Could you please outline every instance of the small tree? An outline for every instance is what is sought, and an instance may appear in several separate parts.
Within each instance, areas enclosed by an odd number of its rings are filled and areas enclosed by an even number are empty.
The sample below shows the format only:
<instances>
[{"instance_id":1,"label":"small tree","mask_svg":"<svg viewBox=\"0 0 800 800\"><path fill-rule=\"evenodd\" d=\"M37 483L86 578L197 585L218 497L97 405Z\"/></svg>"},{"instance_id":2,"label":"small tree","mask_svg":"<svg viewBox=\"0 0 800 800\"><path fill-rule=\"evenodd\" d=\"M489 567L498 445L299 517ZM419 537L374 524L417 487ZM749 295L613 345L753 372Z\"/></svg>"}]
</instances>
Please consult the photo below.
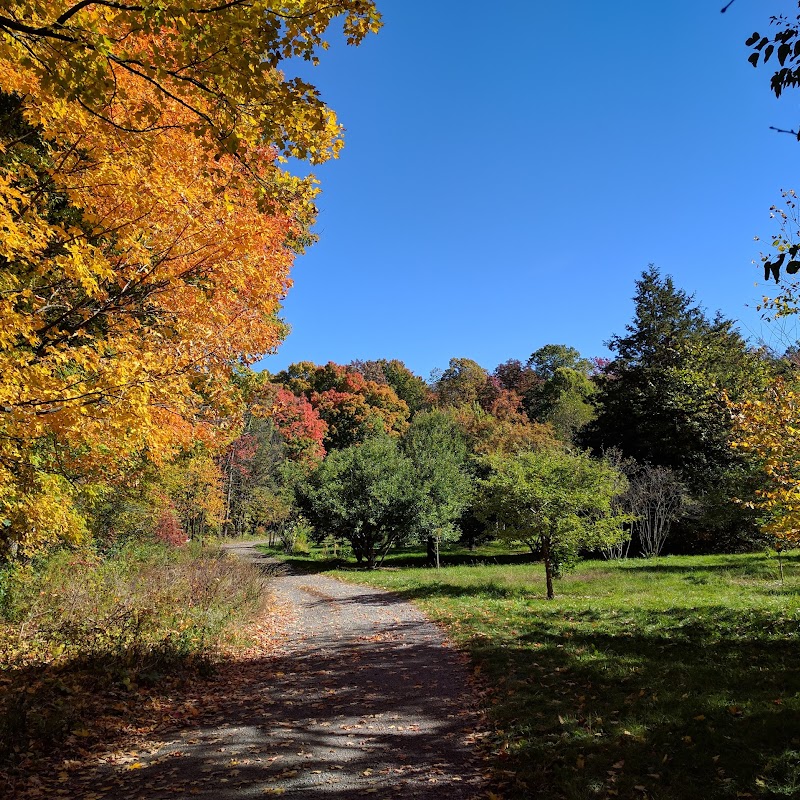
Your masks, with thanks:
<instances>
[{"instance_id":1,"label":"small tree","mask_svg":"<svg viewBox=\"0 0 800 800\"><path fill-rule=\"evenodd\" d=\"M300 500L321 535L329 533L349 541L357 561L372 570L379 555L381 561L390 548L415 529L418 514L417 493L412 462L400 452L396 440L386 435L378 435L360 444L331 452L305 484L299 487Z\"/></svg>"},{"instance_id":2,"label":"small tree","mask_svg":"<svg viewBox=\"0 0 800 800\"><path fill-rule=\"evenodd\" d=\"M592 460L586 453L571 453L554 450L545 450L489 459L493 473L481 483L484 503L483 512L485 518L498 524L500 538L510 541L523 541L535 552L539 552L544 562L548 600L554 597L553 578L558 568L576 557L579 549L608 547L627 536L622 525L631 518L615 509L613 499L625 489L625 479L606 462Z\"/></svg>"},{"instance_id":3,"label":"small tree","mask_svg":"<svg viewBox=\"0 0 800 800\"><path fill-rule=\"evenodd\" d=\"M679 518L687 502L687 493L686 489L674 471L668 468L645 463L639 466L630 479L628 490L625 494L625 505L634 518L633 529L638 534L642 556L651 557L659 555L669 533L672 522Z\"/></svg>"},{"instance_id":4,"label":"small tree","mask_svg":"<svg viewBox=\"0 0 800 800\"><path fill-rule=\"evenodd\" d=\"M469 502L472 489L472 482L466 467L467 453L465 439L452 416L438 410L417 413L402 442L402 449L414 466L414 483L417 489L416 506L417 537L427 544L429 563L438 565L438 542L456 540L462 534L455 524Z\"/></svg>"},{"instance_id":5,"label":"small tree","mask_svg":"<svg viewBox=\"0 0 800 800\"><path fill-rule=\"evenodd\" d=\"M628 477L638 468L638 464L634 459L625 457L619 448L610 448L602 452L602 456L604 461L610 465L620 476L621 483L619 492L612 501L612 506L618 513L629 514L629 522L626 536L610 544L602 546L600 549L604 558L608 560L627 558L631 547L633 530L633 517L630 513L628 491L630 486Z\"/></svg>"}]
</instances>

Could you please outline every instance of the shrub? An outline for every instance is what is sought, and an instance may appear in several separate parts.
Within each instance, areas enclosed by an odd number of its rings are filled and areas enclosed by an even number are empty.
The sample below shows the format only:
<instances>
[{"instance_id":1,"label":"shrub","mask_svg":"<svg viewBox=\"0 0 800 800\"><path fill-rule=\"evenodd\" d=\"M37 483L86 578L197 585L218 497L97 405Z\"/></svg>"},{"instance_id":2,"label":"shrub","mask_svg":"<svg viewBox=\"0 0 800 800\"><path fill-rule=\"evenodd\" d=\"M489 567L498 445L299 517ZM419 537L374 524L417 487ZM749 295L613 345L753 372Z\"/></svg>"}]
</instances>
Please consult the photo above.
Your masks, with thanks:
<instances>
[{"instance_id":1,"label":"shrub","mask_svg":"<svg viewBox=\"0 0 800 800\"><path fill-rule=\"evenodd\" d=\"M264 579L255 568L226 556L220 551L135 544L122 546L118 552L103 558L93 551L63 551L41 562L6 570L0 595L0 666L103 661L129 673L160 669L174 661L210 658L225 636L230 625L257 611L264 593Z\"/></svg>"}]
</instances>

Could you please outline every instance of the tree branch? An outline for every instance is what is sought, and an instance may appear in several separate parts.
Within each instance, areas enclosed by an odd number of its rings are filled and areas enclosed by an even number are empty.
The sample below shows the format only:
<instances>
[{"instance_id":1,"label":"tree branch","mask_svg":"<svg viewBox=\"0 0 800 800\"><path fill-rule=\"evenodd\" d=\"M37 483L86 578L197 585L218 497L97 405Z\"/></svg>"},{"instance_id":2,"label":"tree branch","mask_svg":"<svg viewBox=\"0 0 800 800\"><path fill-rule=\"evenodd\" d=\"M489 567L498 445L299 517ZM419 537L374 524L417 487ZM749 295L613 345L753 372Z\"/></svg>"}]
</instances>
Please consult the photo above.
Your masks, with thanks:
<instances>
[{"instance_id":1,"label":"tree branch","mask_svg":"<svg viewBox=\"0 0 800 800\"><path fill-rule=\"evenodd\" d=\"M0 15L0 30L4 29L33 36L46 38L48 37L71 43L78 43L77 39L71 36L53 31L49 26L36 28L19 22L11 18Z\"/></svg>"},{"instance_id":2,"label":"tree branch","mask_svg":"<svg viewBox=\"0 0 800 800\"><path fill-rule=\"evenodd\" d=\"M62 26L73 16L85 8L92 5L100 5L118 10L135 11L144 11L144 7L139 5L130 5L109 0L81 0L76 5L66 11L59 17L55 21L54 25Z\"/></svg>"},{"instance_id":3,"label":"tree branch","mask_svg":"<svg viewBox=\"0 0 800 800\"><path fill-rule=\"evenodd\" d=\"M781 133L790 134L794 136L800 141L800 131L790 130L778 128L774 126L770 126L770 130L777 131L775 132Z\"/></svg>"}]
</instances>

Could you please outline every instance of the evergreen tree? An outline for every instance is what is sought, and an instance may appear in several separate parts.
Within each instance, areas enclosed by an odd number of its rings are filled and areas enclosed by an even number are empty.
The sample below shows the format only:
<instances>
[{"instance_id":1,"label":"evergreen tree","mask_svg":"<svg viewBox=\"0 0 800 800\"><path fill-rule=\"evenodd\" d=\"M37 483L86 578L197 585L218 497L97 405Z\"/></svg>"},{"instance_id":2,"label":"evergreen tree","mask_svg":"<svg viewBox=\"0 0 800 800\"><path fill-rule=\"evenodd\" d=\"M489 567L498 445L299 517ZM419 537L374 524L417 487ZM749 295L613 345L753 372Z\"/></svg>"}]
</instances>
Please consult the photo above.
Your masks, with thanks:
<instances>
[{"instance_id":1,"label":"evergreen tree","mask_svg":"<svg viewBox=\"0 0 800 800\"><path fill-rule=\"evenodd\" d=\"M731 322L718 315L711 321L689 295L676 287L670 276L664 277L651 265L636 283L635 314L624 335L615 335L607 345L616 355L598 379L598 391L594 397L598 416L581 432L584 443L599 451L616 446L626 457L675 470L694 497L694 519L684 526L684 537L690 534L693 548L728 548L742 545L754 532L752 518L732 499L745 497L751 489L752 475L748 462L730 447L731 422L725 396L737 399L761 390L769 370L768 362L749 348Z\"/></svg>"}]
</instances>

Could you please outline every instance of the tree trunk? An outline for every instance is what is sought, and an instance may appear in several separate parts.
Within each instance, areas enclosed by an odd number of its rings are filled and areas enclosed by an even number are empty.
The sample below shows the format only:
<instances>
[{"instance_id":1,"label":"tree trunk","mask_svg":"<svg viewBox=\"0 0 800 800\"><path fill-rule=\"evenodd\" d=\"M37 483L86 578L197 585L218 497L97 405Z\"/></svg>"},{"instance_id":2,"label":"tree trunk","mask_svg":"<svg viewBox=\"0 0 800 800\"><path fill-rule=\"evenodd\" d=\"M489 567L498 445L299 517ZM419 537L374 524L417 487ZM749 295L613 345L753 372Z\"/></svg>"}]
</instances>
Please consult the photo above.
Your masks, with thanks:
<instances>
[{"instance_id":1,"label":"tree trunk","mask_svg":"<svg viewBox=\"0 0 800 800\"><path fill-rule=\"evenodd\" d=\"M542 554L545 567L546 579L547 599L551 601L554 597L553 580L554 572L551 554L550 541L549 537L544 537L542 543Z\"/></svg>"},{"instance_id":2,"label":"tree trunk","mask_svg":"<svg viewBox=\"0 0 800 800\"><path fill-rule=\"evenodd\" d=\"M436 562L436 553L434 537L430 534L427 538L426 544L427 556L426 560L427 566L431 567L435 566Z\"/></svg>"},{"instance_id":3,"label":"tree trunk","mask_svg":"<svg viewBox=\"0 0 800 800\"><path fill-rule=\"evenodd\" d=\"M224 504L222 528L221 532L223 537L229 536L229 529L233 488L233 449L225 457L223 464L223 471L227 473L227 487Z\"/></svg>"}]
</instances>

